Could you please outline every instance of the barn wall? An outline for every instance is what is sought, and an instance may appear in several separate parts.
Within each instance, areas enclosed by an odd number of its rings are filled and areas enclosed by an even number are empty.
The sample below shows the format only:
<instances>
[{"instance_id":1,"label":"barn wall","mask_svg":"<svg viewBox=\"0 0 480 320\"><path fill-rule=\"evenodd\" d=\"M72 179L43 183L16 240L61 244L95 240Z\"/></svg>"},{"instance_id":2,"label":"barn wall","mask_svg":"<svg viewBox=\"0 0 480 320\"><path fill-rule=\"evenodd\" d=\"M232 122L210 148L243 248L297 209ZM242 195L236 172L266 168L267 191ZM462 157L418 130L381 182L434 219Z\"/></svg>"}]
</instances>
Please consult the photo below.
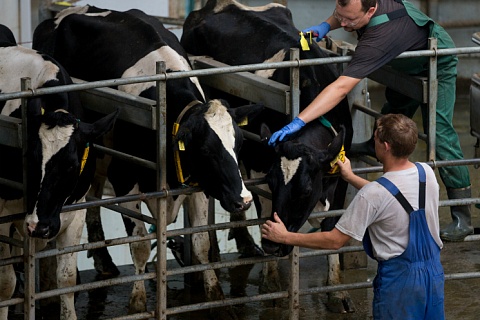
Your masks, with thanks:
<instances>
[{"instance_id":1,"label":"barn wall","mask_svg":"<svg viewBox=\"0 0 480 320\"><path fill-rule=\"evenodd\" d=\"M31 21L31 11L30 0L0 0L0 23L5 25L9 27L12 31L15 37L19 43L23 43L28 46L31 39L31 32L32 28Z\"/></svg>"}]
</instances>

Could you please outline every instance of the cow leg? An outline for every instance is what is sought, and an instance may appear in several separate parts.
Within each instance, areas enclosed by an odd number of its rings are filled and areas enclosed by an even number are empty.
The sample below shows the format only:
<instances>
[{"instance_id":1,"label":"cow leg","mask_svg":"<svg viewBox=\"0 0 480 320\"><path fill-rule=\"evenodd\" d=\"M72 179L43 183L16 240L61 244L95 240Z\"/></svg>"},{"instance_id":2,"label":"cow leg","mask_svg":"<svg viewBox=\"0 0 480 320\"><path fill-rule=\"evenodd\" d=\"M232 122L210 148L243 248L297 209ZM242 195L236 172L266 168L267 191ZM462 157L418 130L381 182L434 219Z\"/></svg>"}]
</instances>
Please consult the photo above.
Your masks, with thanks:
<instances>
[{"instance_id":1,"label":"cow leg","mask_svg":"<svg viewBox=\"0 0 480 320\"><path fill-rule=\"evenodd\" d=\"M15 289L16 282L16 278L14 270L13 265L8 265L0 267L0 301L8 300L12 297ZM0 243L0 260L10 258L10 252L9 245L5 243ZM0 308L0 320L8 320L8 307ZM5 236L9 234L3 234L3 230L0 230L0 233ZM4 228L2 226L0 229Z\"/></svg>"},{"instance_id":2,"label":"cow leg","mask_svg":"<svg viewBox=\"0 0 480 320\"><path fill-rule=\"evenodd\" d=\"M0 267L0 301L8 300L13 296L15 289L17 279L15 273L14 266L12 264ZM15 213L21 212L23 209L23 200L7 201L0 198L0 216L3 217ZM6 259L11 257L11 252L10 245L0 242L0 260ZM10 233L10 228L13 223L6 223L4 224L0 224L0 235L8 237ZM0 308L0 320L8 320L8 307Z\"/></svg>"},{"instance_id":3,"label":"cow leg","mask_svg":"<svg viewBox=\"0 0 480 320\"><path fill-rule=\"evenodd\" d=\"M61 254L57 256L57 288L65 288L77 285L77 253ZM86 210L76 210L78 211L63 213L66 215L71 215L75 217L70 224L56 239L58 249L79 244L85 222ZM63 320L77 319L75 308L74 293L60 295L60 319Z\"/></svg>"},{"instance_id":4,"label":"cow leg","mask_svg":"<svg viewBox=\"0 0 480 320\"><path fill-rule=\"evenodd\" d=\"M92 257L94 261L94 269L103 277L114 277L120 274L120 272L114 263L106 247L95 249L91 249L87 251L87 256L88 258ZM86 223L89 243L100 241L104 241L105 237L102 225L100 212L101 208L98 207L87 208ZM90 189L88 195L99 199L103 196L107 173L106 173L111 157L106 155L101 159L97 159L97 167L94 179Z\"/></svg>"},{"instance_id":5,"label":"cow leg","mask_svg":"<svg viewBox=\"0 0 480 320\"><path fill-rule=\"evenodd\" d=\"M38 278L39 283L40 291L45 291L52 290L57 288L57 257L53 256L54 257L50 257L39 259L38 262L39 274ZM54 310L59 313L60 311L60 297L58 296L48 298L39 300L40 312L43 317L48 313L50 313ZM44 249L45 250L55 249L57 246L55 239L47 243Z\"/></svg>"},{"instance_id":6,"label":"cow leg","mask_svg":"<svg viewBox=\"0 0 480 320\"><path fill-rule=\"evenodd\" d=\"M8 300L13 296L15 288L16 282L16 278L14 269L13 265L8 265L0 267L0 301ZM0 260L6 259L11 257L10 251L10 247L7 243L0 242ZM5 224L0 224L0 234L7 237L9 236L10 223ZM8 320L8 307L0 308L0 320ZM0 207L2 202L5 200L0 200Z\"/></svg>"},{"instance_id":7,"label":"cow leg","mask_svg":"<svg viewBox=\"0 0 480 320\"><path fill-rule=\"evenodd\" d=\"M136 275L144 274L149 257L150 257L151 249L150 241L142 241L138 242L130 243L130 251L131 253ZM134 283L129 303L129 314L144 312L146 311L146 291L144 281L135 281ZM139 220L130 218L125 216L122 216L128 236L146 236L148 232L147 231L144 222ZM141 201L134 201L126 203L122 203L121 206L130 210L141 213ZM136 185L128 194L138 194L139 192L138 185Z\"/></svg>"},{"instance_id":8,"label":"cow leg","mask_svg":"<svg viewBox=\"0 0 480 320\"><path fill-rule=\"evenodd\" d=\"M329 292L328 297L327 306L329 310L333 312L340 313L355 312L354 304L350 297L349 293L346 291L337 291L333 292ZM340 263L339 254L333 254L328 256L328 265L329 269L328 272L327 285L341 285L340 270Z\"/></svg>"}]
</instances>

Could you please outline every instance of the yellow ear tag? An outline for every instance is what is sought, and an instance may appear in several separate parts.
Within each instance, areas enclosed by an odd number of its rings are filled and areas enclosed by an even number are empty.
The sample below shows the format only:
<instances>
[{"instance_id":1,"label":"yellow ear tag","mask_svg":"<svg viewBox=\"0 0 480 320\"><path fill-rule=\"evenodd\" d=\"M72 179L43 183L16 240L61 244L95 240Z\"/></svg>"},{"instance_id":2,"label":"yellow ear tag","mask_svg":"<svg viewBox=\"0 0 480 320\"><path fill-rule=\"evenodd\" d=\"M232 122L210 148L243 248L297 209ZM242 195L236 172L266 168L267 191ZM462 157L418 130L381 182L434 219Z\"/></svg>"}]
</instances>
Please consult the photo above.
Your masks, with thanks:
<instances>
[{"instance_id":1,"label":"yellow ear tag","mask_svg":"<svg viewBox=\"0 0 480 320\"><path fill-rule=\"evenodd\" d=\"M338 155L337 155L335 159L330 162L330 165L332 169L328 172L331 174L337 173L339 170L338 163L337 165L338 160L342 160L340 161L345 162L345 154L344 147L342 144L342 147Z\"/></svg>"},{"instance_id":2,"label":"yellow ear tag","mask_svg":"<svg viewBox=\"0 0 480 320\"><path fill-rule=\"evenodd\" d=\"M244 117L238 124L238 126L244 126L248 125L248 117Z\"/></svg>"},{"instance_id":3,"label":"yellow ear tag","mask_svg":"<svg viewBox=\"0 0 480 320\"><path fill-rule=\"evenodd\" d=\"M54 2L54 4L62 6L72 6L72 4L66 1L60 1L58 2Z\"/></svg>"},{"instance_id":4,"label":"yellow ear tag","mask_svg":"<svg viewBox=\"0 0 480 320\"><path fill-rule=\"evenodd\" d=\"M178 141L178 146L180 151L185 151L185 146L183 141L181 140Z\"/></svg>"},{"instance_id":5,"label":"yellow ear tag","mask_svg":"<svg viewBox=\"0 0 480 320\"><path fill-rule=\"evenodd\" d=\"M303 51L309 51L310 49L308 43L308 42L304 36L303 32L298 33L300 34L300 41L301 47Z\"/></svg>"},{"instance_id":6,"label":"yellow ear tag","mask_svg":"<svg viewBox=\"0 0 480 320\"><path fill-rule=\"evenodd\" d=\"M87 143L85 148L84 153L82 157L80 170L80 174L82 173L85 166L86 162L88 158L89 150L89 143Z\"/></svg>"}]
</instances>

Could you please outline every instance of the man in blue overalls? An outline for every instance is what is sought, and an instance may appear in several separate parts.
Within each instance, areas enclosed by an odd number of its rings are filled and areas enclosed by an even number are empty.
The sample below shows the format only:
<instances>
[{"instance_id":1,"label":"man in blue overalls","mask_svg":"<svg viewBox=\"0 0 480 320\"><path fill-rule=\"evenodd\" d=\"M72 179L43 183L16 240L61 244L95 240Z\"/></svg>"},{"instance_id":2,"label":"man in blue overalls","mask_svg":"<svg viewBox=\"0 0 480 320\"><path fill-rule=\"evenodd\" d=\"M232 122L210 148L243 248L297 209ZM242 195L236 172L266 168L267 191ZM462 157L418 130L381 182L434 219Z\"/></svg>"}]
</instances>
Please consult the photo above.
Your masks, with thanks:
<instances>
[{"instance_id":1,"label":"man in blue overalls","mask_svg":"<svg viewBox=\"0 0 480 320\"><path fill-rule=\"evenodd\" d=\"M444 319L444 274L440 259L440 251L443 245L439 235L438 205L439 199L439 187L433 170L426 164L409 162L408 158L415 149L418 133L415 123L409 118L400 114L388 114L378 119L374 137L376 157L383 163L384 175L375 182L369 182L353 173L348 158L344 163L338 162L342 178L360 190L338 222L333 230L328 232L298 233L288 232L278 215L274 214L275 221L268 221L262 225L262 237L279 243L316 249L339 249L352 238L363 242L366 253L378 262L377 274L373 283L374 292L373 313L374 319Z\"/></svg>"},{"instance_id":2,"label":"man in blue overalls","mask_svg":"<svg viewBox=\"0 0 480 320\"><path fill-rule=\"evenodd\" d=\"M333 108L364 78L374 71L387 64L398 70L411 75L426 75L428 68L428 58L424 57L394 60L399 54L408 51L428 49L428 37L436 37L439 49L455 47L453 41L444 29L407 1L397 0L337 0L334 12L324 23L303 30L303 32L312 31L320 41L329 31L342 27L349 32L357 32L358 42L351 61L339 78L324 90L289 124L274 134L268 144L274 145L302 128L304 124L317 118ZM437 66L438 92L436 108L436 160L453 160L464 159L457 134L452 123L456 93L457 56L439 56ZM470 178L467 166L452 166L439 168L440 176L446 187L449 199L471 198ZM441 231L441 238L446 241L461 241L468 235L473 233L470 205L451 206L452 223ZM387 102L382 110L382 114L391 113L400 113L412 117L421 104L387 87L386 94ZM424 131L428 132L428 111L424 103L421 107ZM367 143L359 145L371 147L359 151L373 156L373 138Z\"/></svg>"}]
</instances>

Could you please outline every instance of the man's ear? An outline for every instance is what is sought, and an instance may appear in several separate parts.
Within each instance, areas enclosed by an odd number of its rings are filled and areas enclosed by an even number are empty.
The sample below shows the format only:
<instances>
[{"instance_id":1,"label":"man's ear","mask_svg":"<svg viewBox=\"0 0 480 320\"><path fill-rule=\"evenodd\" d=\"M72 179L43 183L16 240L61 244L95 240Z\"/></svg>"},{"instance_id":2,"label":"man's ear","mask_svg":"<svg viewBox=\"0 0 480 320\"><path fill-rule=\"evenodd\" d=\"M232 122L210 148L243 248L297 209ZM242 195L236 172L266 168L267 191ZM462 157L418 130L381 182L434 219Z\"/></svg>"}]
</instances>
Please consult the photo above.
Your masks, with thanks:
<instances>
[{"instance_id":1,"label":"man's ear","mask_svg":"<svg viewBox=\"0 0 480 320\"><path fill-rule=\"evenodd\" d=\"M387 142L386 141L381 143L384 147L386 152L387 150L389 153L391 149L391 145Z\"/></svg>"}]
</instances>

